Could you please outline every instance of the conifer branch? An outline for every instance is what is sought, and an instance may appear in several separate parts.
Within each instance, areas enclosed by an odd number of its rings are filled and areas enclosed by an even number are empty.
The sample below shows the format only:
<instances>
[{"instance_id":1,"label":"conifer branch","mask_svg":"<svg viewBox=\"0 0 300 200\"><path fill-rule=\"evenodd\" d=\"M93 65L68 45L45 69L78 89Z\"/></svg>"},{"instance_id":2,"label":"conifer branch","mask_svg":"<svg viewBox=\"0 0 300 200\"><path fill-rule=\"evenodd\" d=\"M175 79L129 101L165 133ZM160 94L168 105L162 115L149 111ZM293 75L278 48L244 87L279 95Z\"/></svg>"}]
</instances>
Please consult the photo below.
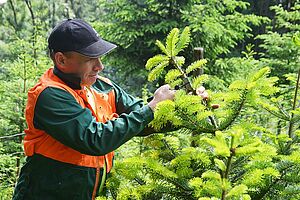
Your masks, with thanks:
<instances>
[{"instance_id":1,"label":"conifer branch","mask_svg":"<svg viewBox=\"0 0 300 200\"><path fill-rule=\"evenodd\" d=\"M193 200L198 200L198 198L195 198L193 195L192 191L185 191L179 190L176 188L169 189L168 187L168 196L164 196L167 197L162 199L176 199ZM159 192L164 195L165 195L165 192L161 190L161 186L159 190ZM157 199L156 197L155 199Z\"/></svg>"},{"instance_id":2,"label":"conifer branch","mask_svg":"<svg viewBox=\"0 0 300 200\"><path fill-rule=\"evenodd\" d=\"M204 63L208 62L205 60L203 60L204 56L203 55L203 48L195 48L194 51L195 56L197 60L201 62L201 60L205 61ZM211 123L215 128L217 131L218 127L218 124L215 119L214 116L208 116L209 119ZM199 70L198 68L198 72L200 76L203 75L203 68L200 68ZM204 106L205 104L206 108L208 104L207 100L203 99L202 102ZM194 73L197 74L197 72Z\"/></svg>"},{"instance_id":3,"label":"conifer branch","mask_svg":"<svg viewBox=\"0 0 300 200\"><path fill-rule=\"evenodd\" d=\"M192 125L193 126L189 126L185 124L182 125L185 127L185 128L200 132L211 133L215 134L216 129L212 128L214 127L207 128L200 126L199 125L196 120L193 119L190 115L186 114L187 113L181 110L182 109L177 109L177 113L178 111L180 115L187 119L187 121L189 121Z\"/></svg>"},{"instance_id":4,"label":"conifer branch","mask_svg":"<svg viewBox=\"0 0 300 200\"><path fill-rule=\"evenodd\" d=\"M150 169L150 171L154 174L158 174L160 177L160 179L163 179L169 183L170 183L177 187L176 188L180 190L180 192L184 194L185 195L191 196L189 197L192 199L194 199L191 194L192 194L193 189L189 187L187 183L182 184L181 182L180 184L180 181L174 178L167 177L165 176L161 176L161 174L157 173L156 172L156 171Z\"/></svg>"},{"instance_id":5,"label":"conifer branch","mask_svg":"<svg viewBox=\"0 0 300 200\"><path fill-rule=\"evenodd\" d=\"M231 137L230 151L230 155L227 160L226 165L226 169L222 178L222 179L226 179L224 180L228 179L229 173L230 167L231 169L232 159L234 155L235 157L235 149L233 147L233 143L234 139L235 138ZM222 198L220 199L225 200L226 198L226 194L227 192L225 188L222 188Z\"/></svg>"},{"instance_id":6,"label":"conifer branch","mask_svg":"<svg viewBox=\"0 0 300 200\"><path fill-rule=\"evenodd\" d=\"M288 171L289 168L293 167L293 165L290 165L282 169L281 170L280 177L273 179L273 181L264 189L260 191L260 193L252 198L254 200L260 200L264 198L266 194L267 194L271 191L270 190L272 187L273 186L281 180L282 180L283 176L285 176Z\"/></svg>"},{"instance_id":7,"label":"conifer branch","mask_svg":"<svg viewBox=\"0 0 300 200\"><path fill-rule=\"evenodd\" d=\"M243 156L245 157L238 158L236 162L235 160L234 164L233 162L231 166L233 168L243 166L241 165L245 164L246 160L247 162L250 157L251 156L249 156ZM242 170L240 171L237 173L236 173L234 177L232 177L231 181L234 182L235 182L243 176L246 172L246 170Z\"/></svg>"},{"instance_id":8,"label":"conifer branch","mask_svg":"<svg viewBox=\"0 0 300 200\"><path fill-rule=\"evenodd\" d=\"M214 117L215 116L208 116L209 119L212 125L214 126L215 130L218 130L218 125ZM205 101L203 98L202 102L208 109L208 104L206 100Z\"/></svg>"},{"instance_id":9,"label":"conifer branch","mask_svg":"<svg viewBox=\"0 0 300 200\"><path fill-rule=\"evenodd\" d=\"M165 139L162 140L162 141L164 144L166 148L170 150L173 156L173 160L177 155L177 153L173 150Z\"/></svg>"},{"instance_id":10,"label":"conifer branch","mask_svg":"<svg viewBox=\"0 0 300 200\"><path fill-rule=\"evenodd\" d=\"M167 35L166 45L164 45L157 39L156 44L165 55L157 55L149 59L146 64L146 69L150 70L152 69L148 76L148 80L152 81L158 78L161 74L166 66L170 64L175 67L175 71L169 71L165 78L167 83L168 82L176 85L181 83L181 79L183 82L182 86L185 86L187 93L191 93L196 96L196 91L193 87L193 84L188 75L191 72L206 63L206 60L199 60L192 64L185 70L181 67L184 62L185 58L181 56L181 57L176 56L182 49L186 47L190 40L190 31L188 27L186 27L181 34L180 38L178 38L179 30L176 28L172 29L168 36ZM213 116L208 116L209 121L213 125L216 130L218 129L218 125L216 121ZM204 100L202 102L203 105L207 106L208 103ZM147 99L148 102L152 100L152 97ZM178 78L181 77L179 80L174 80Z\"/></svg>"},{"instance_id":11,"label":"conifer branch","mask_svg":"<svg viewBox=\"0 0 300 200\"><path fill-rule=\"evenodd\" d=\"M174 58L175 57L171 57L170 63L174 65L175 68L179 70L182 75L184 84L186 85L187 92L192 92L195 96L196 92L193 88L192 85L192 84L189 78L182 68L180 67Z\"/></svg>"},{"instance_id":12,"label":"conifer branch","mask_svg":"<svg viewBox=\"0 0 300 200\"><path fill-rule=\"evenodd\" d=\"M134 180L140 185L145 185L146 184L145 181L142 180L142 179L135 177Z\"/></svg>"},{"instance_id":13,"label":"conifer branch","mask_svg":"<svg viewBox=\"0 0 300 200\"><path fill-rule=\"evenodd\" d=\"M220 130L220 131L224 130L230 126L235 120L238 116L242 109L246 100L247 90L245 90L242 94L242 100L241 100L239 105L238 105L236 110L235 111L232 115L233 116L229 117L228 116L229 120L224 122L224 123L220 125L218 130Z\"/></svg>"},{"instance_id":14,"label":"conifer branch","mask_svg":"<svg viewBox=\"0 0 300 200\"><path fill-rule=\"evenodd\" d=\"M201 168L197 168L199 169L194 170L192 174L193 177L201 177L201 176L204 172L205 171Z\"/></svg>"},{"instance_id":15,"label":"conifer branch","mask_svg":"<svg viewBox=\"0 0 300 200\"><path fill-rule=\"evenodd\" d=\"M286 120L288 121L290 118L290 116L289 115L279 103L276 103L276 105L279 110L282 115L283 113L284 118L281 118Z\"/></svg>"},{"instance_id":16,"label":"conifer branch","mask_svg":"<svg viewBox=\"0 0 300 200\"><path fill-rule=\"evenodd\" d=\"M13 135L9 135L1 136L0 139L12 139L16 137L24 136L26 134L22 132L22 133L15 134Z\"/></svg>"},{"instance_id":17,"label":"conifer branch","mask_svg":"<svg viewBox=\"0 0 300 200\"><path fill-rule=\"evenodd\" d=\"M182 190L181 191L187 195L191 195L191 191L193 191L192 187L191 189L187 184L184 184L184 185L179 182L175 179L174 180L170 178L166 178L165 176L165 178L168 182L173 184L174 185L178 188Z\"/></svg>"},{"instance_id":18,"label":"conifer branch","mask_svg":"<svg viewBox=\"0 0 300 200\"><path fill-rule=\"evenodd\" d=\"M267 108L262 108L271 114L279 118L280 119L287 121L291 120L290 119L290 117L288 117L282 112L281 111L279 108L280 113L275 111L273 111Z\"/></svg>"},{"instance_id":19,"label":"conifer branch","mask_svg":"<svg viewBox=\"0 0 300 200\"><path fill-rule=\"evenodd\" d=\"M234 155L234 149L231 149L231 154L227 161L226 166L226 170L224 175L224 179L225 177L227 179L229 174L230 166L231 168L232 159Z\"/></svg>"},{"instance_id":20,"label":"conifer branch","mask_svg":"<svg viewBox=\"0 0 300 200\"><path fill-rule=\"evenodd\" d=\"M113 199L114 200L118 199L117 198L117 191L110 188L109 190L111 195Z\"/></svg>"},{"instance_id":21,"label":"conifer branch","mask_svg":"<svg viewBox=\"0 0 300 200\"><path fill-rule=\"evenodd\" d=\"M298 73L297 79L295 92L294 96L293 103L292 111L294 111L296 107L296 104L298 92L299 84L300 74L300 70L299 68ZM291 139L293 135L292 133L293 125L294 124L292 118L293 120L294 114L293 112L291 115L291 118L289 124L288 134Z\"/></svg>"},{"instance_id":22,"label":"conifer branch","mask_svg":"<svg viewBox=\"0 0 300 200\"><path fill-rule=\"evenodd\" d=\"M174 58L175 57L172 57L170 62L174 65L174 67L178 69L182 75L183 79L184 85L186 85L186 87L187 93L192 92L193 95L196 95L196 90L193 89L192 84L189 78L182 68L179 66ZM218 127L218 126L214 118L212 117L214 116L208 116L209 119L211 123L215 128L217 131ZM202 102L207 108L207 102L204 100Z\"/></svg>"}]
</instances>

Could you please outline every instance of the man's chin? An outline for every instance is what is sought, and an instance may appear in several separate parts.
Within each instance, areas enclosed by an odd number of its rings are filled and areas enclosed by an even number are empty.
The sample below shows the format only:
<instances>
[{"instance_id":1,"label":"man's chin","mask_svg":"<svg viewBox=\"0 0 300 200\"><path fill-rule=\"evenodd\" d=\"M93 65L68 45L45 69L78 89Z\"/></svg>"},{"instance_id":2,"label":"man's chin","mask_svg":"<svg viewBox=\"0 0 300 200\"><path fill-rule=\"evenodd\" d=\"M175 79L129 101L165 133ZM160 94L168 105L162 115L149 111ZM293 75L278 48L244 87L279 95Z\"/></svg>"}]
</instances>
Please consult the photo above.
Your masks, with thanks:
<instances>
[{"instance_id":1,"label":"man's chin","mask_svg":"<svg viewBox=\"0 0 300 200\"><path fill-rule=\"evenodd\" d=\"M81 85L83 86L87 86L87 87L92 85L96 82L97 78L89 78L89 80L87 81L82 82Z\"/></svg>"}]
</instances>

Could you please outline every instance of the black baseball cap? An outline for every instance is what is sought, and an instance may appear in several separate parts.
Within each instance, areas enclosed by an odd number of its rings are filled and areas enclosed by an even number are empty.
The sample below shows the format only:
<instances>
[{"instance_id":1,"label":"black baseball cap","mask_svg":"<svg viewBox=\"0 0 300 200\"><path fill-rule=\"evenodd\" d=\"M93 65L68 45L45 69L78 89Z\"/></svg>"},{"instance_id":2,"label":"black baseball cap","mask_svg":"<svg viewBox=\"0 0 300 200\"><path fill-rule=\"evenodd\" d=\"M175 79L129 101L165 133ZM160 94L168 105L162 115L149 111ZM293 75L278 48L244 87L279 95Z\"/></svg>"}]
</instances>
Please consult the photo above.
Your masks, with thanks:
<instances>
[{"instance_id":1,"label":"black baseball cap","mask_svg":"<svg viewBox=\"0 0 300 200\"><path fill-rule=\"evenodd\" d=\"M88 23L83 20L79 19L68 19L64 20L54 27L48 39L48 45L50 52L63 52L74 51L89 57L99 57L104 55L108 53L112 50L117 47L115 44L109 42L102 39L94 28L91 27Z\"/></svg>"}]
</instances>

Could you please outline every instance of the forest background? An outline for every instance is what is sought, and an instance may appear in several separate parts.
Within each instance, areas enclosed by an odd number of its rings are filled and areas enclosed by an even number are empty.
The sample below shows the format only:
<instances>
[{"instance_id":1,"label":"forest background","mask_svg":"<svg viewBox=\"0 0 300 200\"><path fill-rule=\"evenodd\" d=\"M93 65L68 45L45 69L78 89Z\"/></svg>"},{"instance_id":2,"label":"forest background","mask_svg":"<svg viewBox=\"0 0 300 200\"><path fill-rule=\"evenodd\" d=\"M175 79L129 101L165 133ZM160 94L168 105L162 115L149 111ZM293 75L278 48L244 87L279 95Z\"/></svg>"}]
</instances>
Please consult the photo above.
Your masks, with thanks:
<instances>
[{"instance_id":1,"label":"forest background","mask_svg":"<svg viewBox=\"0 0 300 200\"><path fill-rule=\"evenodd\" d=\"M24 112L28 90L38 79L43 72L52 65L48 56L47 39L49 33L56 23L65 18L81 18L91 23L103 38L117 44L118 48L109 55L102 58L105 66L104 74L135 96L146 99L156 87L169 81L163 78L173 67L167 66L161 71L162 75L151 72L147 81L148 72L145 66L148 60L162 51L156 40L167 41L177 37L169 32L175 27L182 31L189 26L189 43L180 52L181 58L177 61L189 64L198 59L194 52L195 47L204 47L204 61L194 68L201 68L205 75L198 83L204 84L211 96L210 102L198 109L210 109L198 118L199 126L190 126L191 122L178 113L178 119L173 119L165 114L173 110L161 110L156 119L166 119L165 124L154 121L153 126L158 129L170 122L177 127L178 131L134 139L117 150L116 165L108 184L107 198L112 199L267 199L300 199L300 188L299 113L299 95L297 95L297 75L300 68L300 49L293 38L300 30L300 0L259 0L255 1L223 0L113 0L64 0L59 1L49 0L1 0L0 5L0 173L0 199L10 199L20 169L25 159L22 148L23 131L26 127ZM186 105L182 112L195 114L190 105ZM210 108L211 103L218 103L222 106L217 111ZM212 117L219 118L218 125L211 129L214 121L208 122ZM181 94L176 100L195 101ZM245 147L237 157L234 149L239 147ZM233 133L242 132L239 139ZM233 140L240 141L235 148Z\"/></svg>"}]
</instances>

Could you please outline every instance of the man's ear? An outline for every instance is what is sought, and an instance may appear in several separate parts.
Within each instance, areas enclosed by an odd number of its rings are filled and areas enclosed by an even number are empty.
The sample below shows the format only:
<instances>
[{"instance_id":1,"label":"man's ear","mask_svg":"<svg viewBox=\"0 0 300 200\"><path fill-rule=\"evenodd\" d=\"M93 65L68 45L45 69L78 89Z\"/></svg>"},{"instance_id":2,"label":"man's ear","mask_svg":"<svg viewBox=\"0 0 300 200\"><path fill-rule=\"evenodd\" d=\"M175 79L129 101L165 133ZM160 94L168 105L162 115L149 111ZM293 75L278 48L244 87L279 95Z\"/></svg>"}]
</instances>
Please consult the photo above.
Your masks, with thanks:
<instances>
[{"instance_id":1,"label":"man's ear","mask_svg":"<svg viewBox=\"0 0 300 200\"><path fill-rule=\"evenodd\" d=\"M54 56L55 61L56 65L62 68L64 68L66 63L66 59L67 59L65 55L61 52L56 52Z\"/></svg>"}]
</instances>

